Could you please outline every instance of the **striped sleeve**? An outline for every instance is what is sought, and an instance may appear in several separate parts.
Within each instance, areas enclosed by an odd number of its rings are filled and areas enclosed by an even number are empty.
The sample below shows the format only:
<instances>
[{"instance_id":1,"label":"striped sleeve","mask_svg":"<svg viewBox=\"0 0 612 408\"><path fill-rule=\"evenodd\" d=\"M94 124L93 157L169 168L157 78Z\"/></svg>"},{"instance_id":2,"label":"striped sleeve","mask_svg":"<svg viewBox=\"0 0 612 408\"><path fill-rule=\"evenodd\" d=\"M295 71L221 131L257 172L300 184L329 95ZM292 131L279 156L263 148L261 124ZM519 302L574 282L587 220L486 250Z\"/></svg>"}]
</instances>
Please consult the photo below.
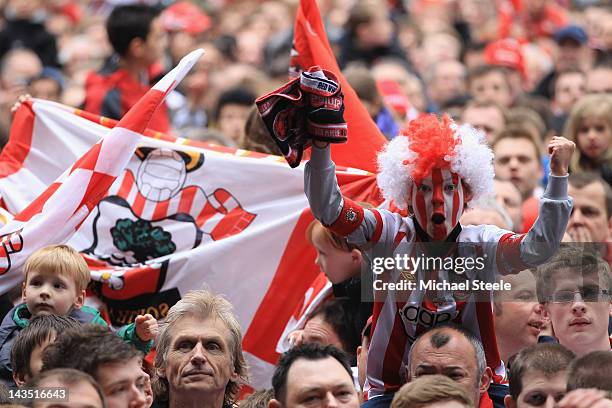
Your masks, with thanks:
<instances>
[{"instance_id":1,"label":"striped sleeve","mask_svg":"<svg viewBox=\"0 0 612 408\"><path fill-rule=\"evenodd\" d=\"M331 150L328 145L326 148L312 148L312 155L305 167L305 191L313 215L324 225L340 235L349 237L350 242L359 245L363 245L370 242L380 225L379 223L380 217L373 211L363 209L359 204L347 198L342 196L335 174L335 165L331 159Z\"/></svg>"},{"instance_id":2,"label":"striped sleeve","mask_svg":"<svg viewBox=\"0 0 612 408\"><path fill-rule=\"evenodd\" d=\"M550 180L545 193L540 200L539 214L537 220L526 234L515 234L508 231L498 239L497 264L499 272L503 274L510 273L516 273L524 269L542 264L557 252L567 226L572 207L572 200L567 194L568 177L550 176Z\"/></svg>"}]
</instances>

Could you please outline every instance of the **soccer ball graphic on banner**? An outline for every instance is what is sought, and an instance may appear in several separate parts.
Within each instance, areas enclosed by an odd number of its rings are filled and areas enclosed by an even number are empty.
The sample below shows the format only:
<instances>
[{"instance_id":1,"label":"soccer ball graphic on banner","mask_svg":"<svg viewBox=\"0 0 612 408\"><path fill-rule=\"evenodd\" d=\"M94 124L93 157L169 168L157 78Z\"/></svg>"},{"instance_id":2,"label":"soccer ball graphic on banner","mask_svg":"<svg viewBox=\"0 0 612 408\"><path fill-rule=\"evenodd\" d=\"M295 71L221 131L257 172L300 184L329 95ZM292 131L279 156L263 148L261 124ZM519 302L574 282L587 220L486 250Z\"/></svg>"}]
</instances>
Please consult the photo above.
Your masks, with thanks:
<instances>
[{"instance_id":1,"label":"soccer ball graphic on banner","mask_svg":"<svg viewBox=\"0 0 612 408\"><path fill-rule=\"evenodd\" d=\"M92 228L92 246L83 251L113 265L129 266L197 247L204 241L215 241L239 233L250 225L257 215L244 210L239 201L225 188L217 187L209 194L202 188L205 178L201 172L193 173L202 168L205 161L204 152L174 150L144 146L138 148L123 174L119 176L108 192L108 196L100 201Z\"/></svg>"},{"instance_id":2,"label":"soccer ball graphic on banner","mask_svg":"<svg viewBox=\"0 0 612 408\"><path fill-rule=\"evenodd\" d=\"M143 196L152 201L158 202L167 200L179 193L184 185L186 177L185 160L176 152L171 150L161 149L156 149L151 152L140 165L137 173L136 182L140 191Z\"/></svg>"}]
</instances>

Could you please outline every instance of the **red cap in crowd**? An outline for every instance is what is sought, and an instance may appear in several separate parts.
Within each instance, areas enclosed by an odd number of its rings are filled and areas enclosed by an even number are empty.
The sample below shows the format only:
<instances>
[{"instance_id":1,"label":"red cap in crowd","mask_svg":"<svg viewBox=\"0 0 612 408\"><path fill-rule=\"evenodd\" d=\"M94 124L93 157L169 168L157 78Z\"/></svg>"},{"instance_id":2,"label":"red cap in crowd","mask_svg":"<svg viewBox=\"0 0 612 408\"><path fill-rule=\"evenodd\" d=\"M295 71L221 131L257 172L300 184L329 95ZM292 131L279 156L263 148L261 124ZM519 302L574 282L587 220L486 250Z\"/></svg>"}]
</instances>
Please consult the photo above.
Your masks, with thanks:
<instances>
[{"instance_id":1,"label":"red cap in crowd","mask_svg":"<svg viewBox=\"0 0 612 408\"><path fill-rule=\"evenodd\" d=\"M524 78L526 75L526 67L520 43L516 39L506 38L507 39L497 40L488 44L485 49L484 53L484 57L487 64L504 66L519 71Z\"/></svg>"},{"instance_id":2,"label":"red cap in crowd","mask_svg":"<svg viewBox=\"0 0 612 408\"><path fill-rule=\"evenodd\" d=\"M190 34L195 35L199 34L207 30L212 25L209 16L202 11L197 5L186 1L180 1L165 9L162 15L162 21L164 28L168 31L184 31Z\"/></svg>"},{"instance_id":3,"label":"red cap in crowd","mask_svg":"<svg viewBox=\"0 0 612 408\"><path fill-rule=\"evenodd\" d=\"M400 117L405 117L410 107L410 103L406 95L397 81L391 80L376 80L377 87L386 105L396 112Z\"/></svg>"}]
</instances>

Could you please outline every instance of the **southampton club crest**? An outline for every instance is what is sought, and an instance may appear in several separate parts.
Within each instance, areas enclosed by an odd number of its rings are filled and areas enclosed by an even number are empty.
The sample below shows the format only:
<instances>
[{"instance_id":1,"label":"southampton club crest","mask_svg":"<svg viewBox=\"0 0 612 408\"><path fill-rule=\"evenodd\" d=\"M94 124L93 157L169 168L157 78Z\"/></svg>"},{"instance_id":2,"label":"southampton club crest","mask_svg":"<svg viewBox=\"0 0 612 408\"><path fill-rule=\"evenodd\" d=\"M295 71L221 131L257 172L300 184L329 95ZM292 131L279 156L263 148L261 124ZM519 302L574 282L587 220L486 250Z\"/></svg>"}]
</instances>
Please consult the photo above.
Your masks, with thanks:
<instances>
[{"instance_id":1,"label":"southampton club crest","mask_svg":"<svg viewBox=\"0 0 612 408\"><path fill-rule=\"evenodd\" d=\"M178 288L174 287L162 289L166 281L167 272L170 260L167 259L161 262L154 261L134 266L124 267L108 265L104 262L85 256L91 270L92 285L89 287L98 298L104 302L107 315L113 325L117 327L132 323L138 315L150 314L158 320L166 317L168 311L181 297Z\"/></svg>"},{"instance_id":2,"label":"southampton club crest","mask_svg":"<svg viewBox=\"0 0 612 408\"><path fill-rule=\"evenodd\" d=\"M244 210L238 200L226 189L218 188L208 194L201 186L188 183L188 174L202 167L204 163L204 154L157 148L138 148L135 154L138 160L132 160L125 171L110 188L107 196L99 203L93 224L93 244L85 252L114 265L120 266L146 262L163 256L197 247L204 241L216 241L239 233L249 226L256 216Z\"/></svg>"}]
</instances>

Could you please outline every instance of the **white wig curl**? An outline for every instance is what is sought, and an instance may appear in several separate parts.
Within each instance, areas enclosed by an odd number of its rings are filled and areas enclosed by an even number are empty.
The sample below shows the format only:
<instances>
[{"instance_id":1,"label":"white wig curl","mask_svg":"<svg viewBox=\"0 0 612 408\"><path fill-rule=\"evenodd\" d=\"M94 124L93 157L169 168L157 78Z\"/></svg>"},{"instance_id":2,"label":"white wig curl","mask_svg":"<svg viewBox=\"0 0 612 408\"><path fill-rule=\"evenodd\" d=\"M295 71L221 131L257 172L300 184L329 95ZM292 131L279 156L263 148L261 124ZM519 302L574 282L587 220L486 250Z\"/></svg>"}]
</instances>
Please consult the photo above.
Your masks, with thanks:
<instances>
[{"instance_id":1,"label":"white wig curl","mask_svg":"<svg viewBox=\"0 0 612 408\"><path fill-rule=\"evenodd\" d=\"M377 181L385 200L393 200L400 209L407 209L409 195L415 182L420 180L417 172L436 167L446 167L459 175L472 194L472 200L476 200L485 195L492 193L494 173L493 166L493 153L486 143L485 134L466 124L458 126L445 116L441 123L434 114L412 120L403 134L393 139L378 156L378 171Z\"/></svg>"}]
</instances>

